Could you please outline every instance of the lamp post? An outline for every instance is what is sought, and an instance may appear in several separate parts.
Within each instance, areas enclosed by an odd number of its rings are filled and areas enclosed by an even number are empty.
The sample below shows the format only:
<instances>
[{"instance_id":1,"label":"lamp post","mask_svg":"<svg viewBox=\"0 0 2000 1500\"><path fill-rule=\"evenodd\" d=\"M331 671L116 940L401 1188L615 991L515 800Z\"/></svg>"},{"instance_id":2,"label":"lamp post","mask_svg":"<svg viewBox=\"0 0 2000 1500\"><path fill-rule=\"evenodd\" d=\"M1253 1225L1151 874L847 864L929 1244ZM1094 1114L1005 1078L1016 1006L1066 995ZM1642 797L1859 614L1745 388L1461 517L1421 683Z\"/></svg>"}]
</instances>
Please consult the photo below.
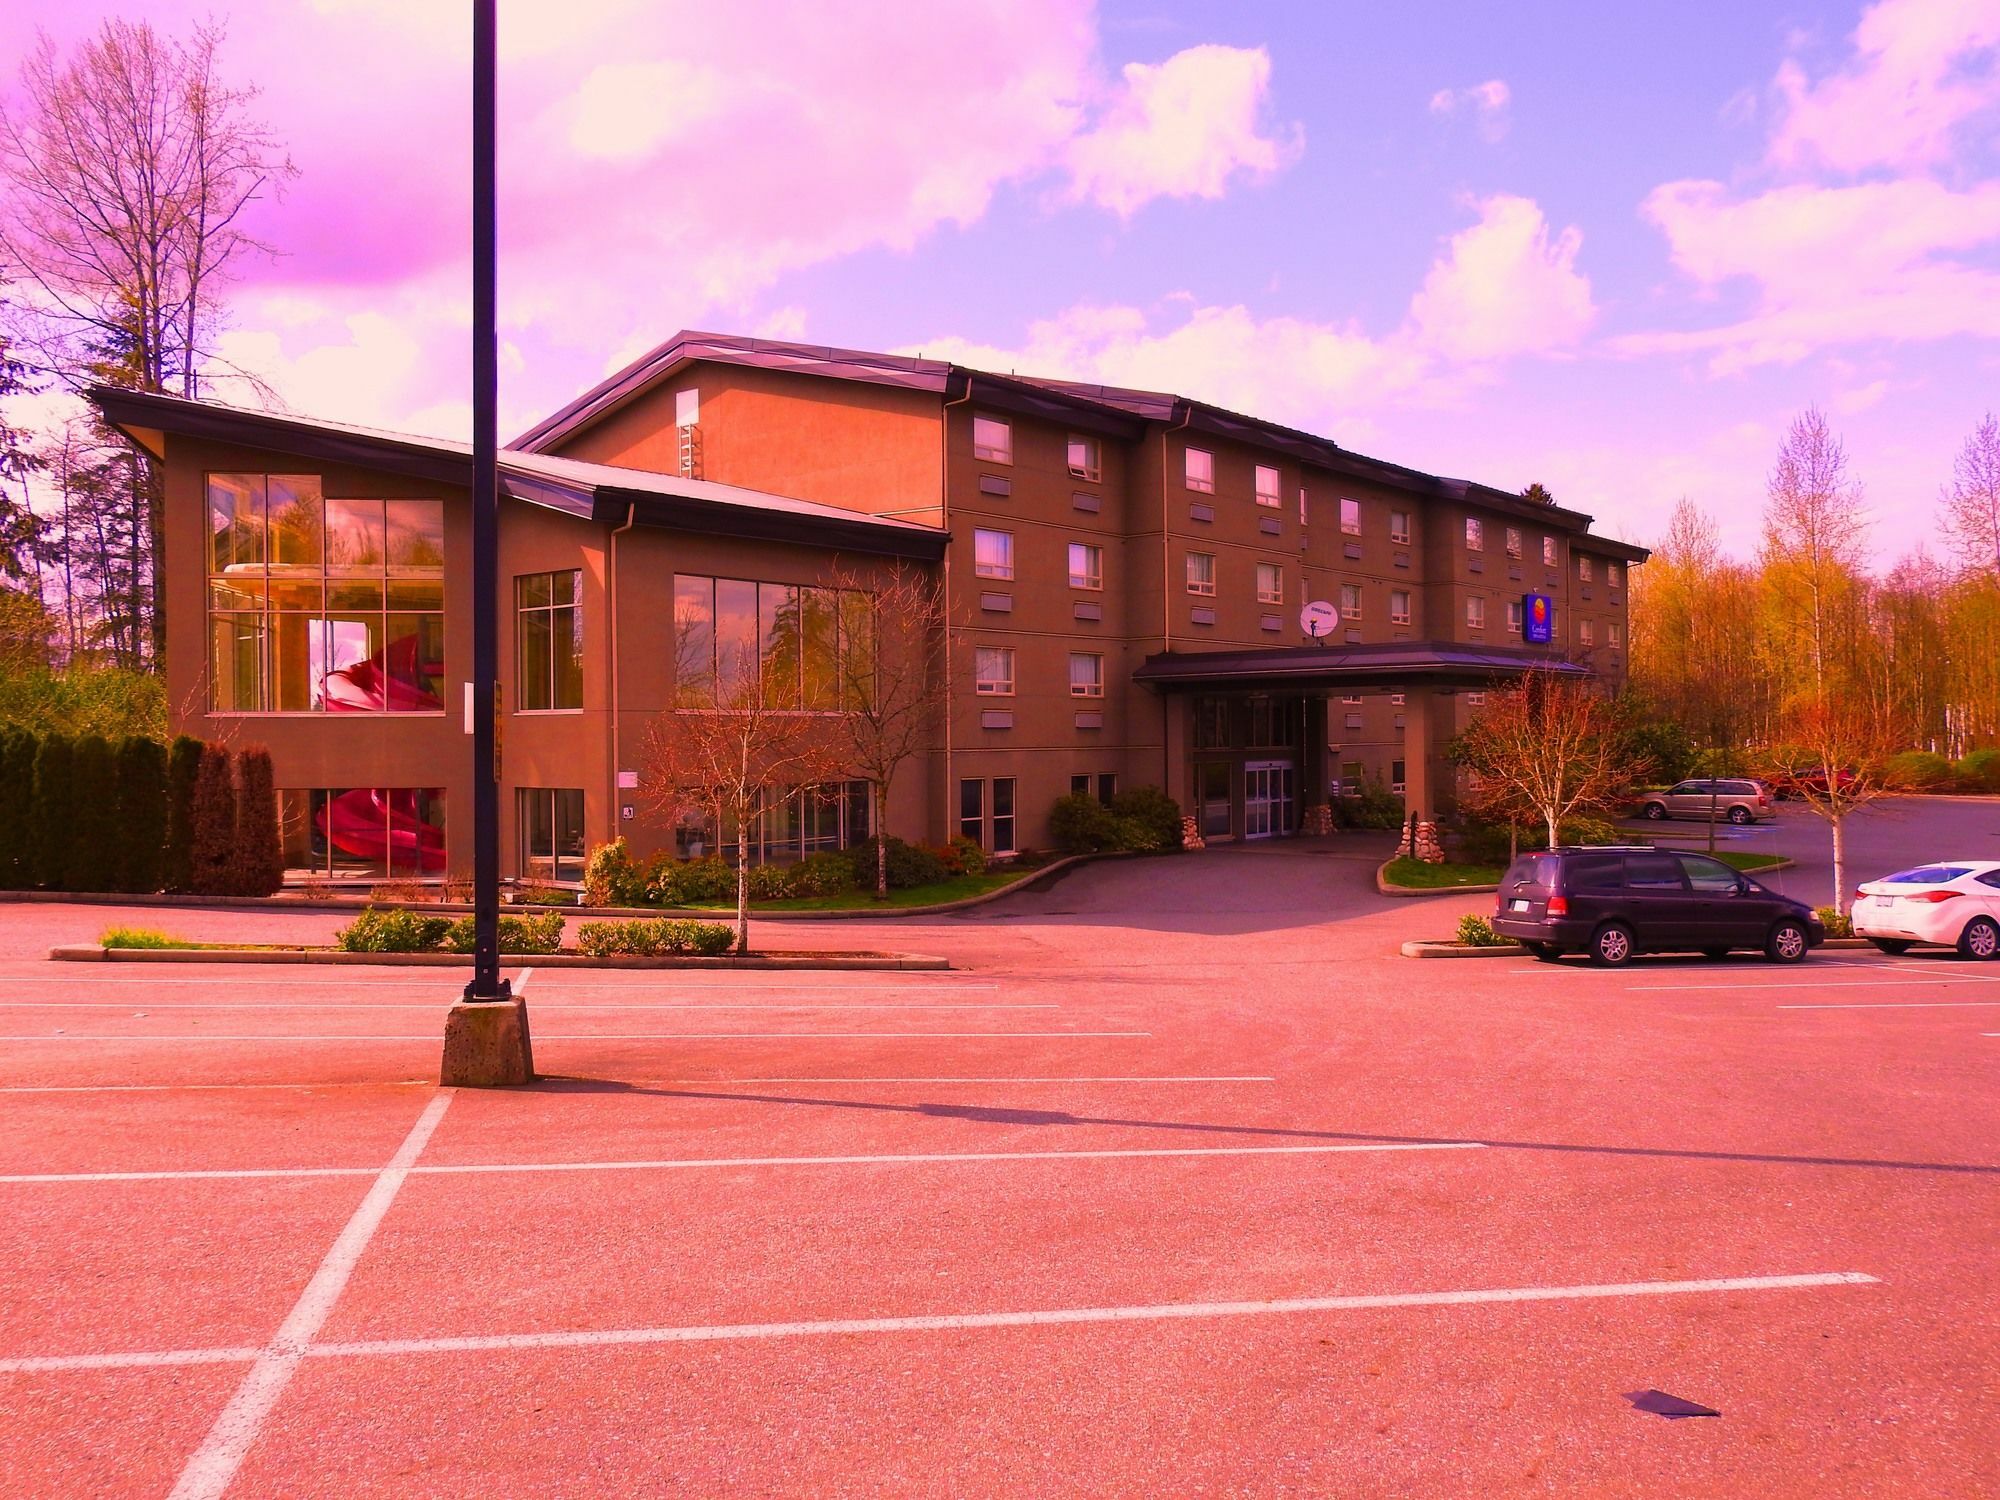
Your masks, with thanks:
<instances>
[{"instance_id":1,"label":"lamp post","mask_svg":"<svg viewBox=\"0 0 2000 1500\"><path fill-rule=\"evenodd\" d=\"M473 668L470 681L474 855L474 976L447 1020L440 1079L444 1085L485 1086L525 1083L534 1077L525 1002L499 973L498 712L498 519L496 289L496 131L495 0L473 0L473 391L472 558Z\"/></svg>"}]
</instances>

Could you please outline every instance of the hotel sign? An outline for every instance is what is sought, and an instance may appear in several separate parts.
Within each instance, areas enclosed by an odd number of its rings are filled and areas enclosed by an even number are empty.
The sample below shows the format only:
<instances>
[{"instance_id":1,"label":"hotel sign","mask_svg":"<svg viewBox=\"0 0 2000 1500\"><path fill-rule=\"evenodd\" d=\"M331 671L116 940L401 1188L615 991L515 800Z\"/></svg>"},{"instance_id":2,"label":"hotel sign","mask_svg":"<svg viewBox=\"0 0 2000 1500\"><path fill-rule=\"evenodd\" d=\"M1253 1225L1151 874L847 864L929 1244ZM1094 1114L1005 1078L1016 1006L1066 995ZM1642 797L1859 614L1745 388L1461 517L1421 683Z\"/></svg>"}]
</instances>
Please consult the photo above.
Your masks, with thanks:
<instances>
[{"instance_id":1,"label":"hotel sign","mask_svg":"<svg viewBox=\"0 0 2000 1500\"><path fill-rule=\"evenodd\" d=\"M1553 604L1549 596L1536 593L1527 593L1522 598L1523 637L1525 642L1533 644L1546 644L1551 642L1553 637Z\"/></svg>"}]
</instances>

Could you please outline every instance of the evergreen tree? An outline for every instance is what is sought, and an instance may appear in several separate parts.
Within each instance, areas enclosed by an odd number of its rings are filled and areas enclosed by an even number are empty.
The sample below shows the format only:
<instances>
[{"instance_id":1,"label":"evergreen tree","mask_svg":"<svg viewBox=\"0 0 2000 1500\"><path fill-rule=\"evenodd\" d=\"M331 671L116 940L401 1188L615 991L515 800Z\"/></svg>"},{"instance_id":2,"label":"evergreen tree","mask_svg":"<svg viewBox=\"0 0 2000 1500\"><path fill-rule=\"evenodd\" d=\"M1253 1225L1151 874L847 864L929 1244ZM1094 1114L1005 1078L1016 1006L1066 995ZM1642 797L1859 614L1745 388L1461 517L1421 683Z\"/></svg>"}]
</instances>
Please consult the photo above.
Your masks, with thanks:
<instances>
[{"instance_id":1,"label":"evergreen tree","mask_svg":"<svg viewBox=\"0 0 2000 1500\"><path fill-rule=\"evenodd\" d=\"M174 740L169 752L166 772L167 784L166 831L163 861L163 890L187 894L193 890L192 860L195 790L203 754L203 742L193 736L181 735Z\"/></svg>"},{"instance_id":2,"label":"evergreen tree","mask_svg":"<svg viewBox=\"0 0 2000 1500\"><path fill-rule=\"evenodd\" d=\"M119 824L117 757L109 741L98 735L88 735L76 742L71 769L71 810L68 851L65 861L65 888L78 891L105 892L117 889L121 872L121 844L125 834Z\"/></svg>"},{"instance_id":3,"label":"evergreen tree","mask_svg":"<svg viewBox=\"0 0 2000 1500\"><path fill-rule=\"evenodd\" d=\"M56 890L65 889L73 806L71 767L73 755L72 742L65 736L51 735L40 740L34 764L33 803L31 811L32 879L37 885Z\"/></svg>"},{"instance_id":4,"label":"evergreen tree","mask_svg":"<svg viewBox=\"0 0 2000 1500\"><path fill-rule=\"evenodd\" d=\"M211 743L203 746L192 800L191 890L198 895L232 895L237 798L231 756L226 746Z\"/></svg>"},{"instance_id":5,"label":"evergreen tree","mask_svg":"<svg viewBox=\"0 0 2000 1500\"><path fill-rule=\"evenodd\" d=\"M236 863L232 880L235 894L263 896L275 893L282 885L284 871L272 761L267 747L251 746L239 753L237 765L239 793L235 847Z\"/></svg>"},{"instance_id":6,"label":"evergreen tree","mask_svg":"<svg viewBox=\"0 0 2000 1500\"><path fill-rule=\"evenodd\" d=\"M34 766L37 748L36 738L24 729L10 728L0 732L0 889L26 889L34 884L32 813L34 802Z\"/></svg>"},{"instance_id":7,"label":"evergreen tree","mask_svg":"<svg viewBox=\"0 0 2000 1500\"><path fill-rule=\"evenodd\" d=\"M167 754L164 746L149 737L132 736L119 743L117 759L121 865L118 890L149 894L161 888L164 850L168 821Z\"/></svg>"}]
</instances>

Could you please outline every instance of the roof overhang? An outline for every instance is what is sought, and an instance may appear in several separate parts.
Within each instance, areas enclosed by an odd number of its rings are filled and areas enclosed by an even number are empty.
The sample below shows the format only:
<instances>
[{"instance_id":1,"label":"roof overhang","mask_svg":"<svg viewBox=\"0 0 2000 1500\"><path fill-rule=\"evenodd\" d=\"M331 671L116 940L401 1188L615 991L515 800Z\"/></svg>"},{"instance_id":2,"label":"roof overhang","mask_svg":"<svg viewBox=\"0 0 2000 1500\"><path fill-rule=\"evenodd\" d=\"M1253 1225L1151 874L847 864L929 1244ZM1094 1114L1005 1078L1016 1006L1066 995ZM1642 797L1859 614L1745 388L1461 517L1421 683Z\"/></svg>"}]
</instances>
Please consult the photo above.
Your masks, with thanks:
<instances>
[{"instance_id":1,"label":"roof overhang","mask_svg":"<svg viewBox=\"0 0 2000 1500\"><path fill-rule=\"evenodd\" d=\"M1301 691L1337 687L1397 688L1407 686L1483 688L1515 680L1536 669L1563 677L1586 678L1595 675L1587 666L1529 648L1489 647L1457 642L1422 641L1365 645L1276 647L1239 651L1155 653L1134 670L1134 679L1166 692L1250 690Z\"/></svg>"}]
</instances>

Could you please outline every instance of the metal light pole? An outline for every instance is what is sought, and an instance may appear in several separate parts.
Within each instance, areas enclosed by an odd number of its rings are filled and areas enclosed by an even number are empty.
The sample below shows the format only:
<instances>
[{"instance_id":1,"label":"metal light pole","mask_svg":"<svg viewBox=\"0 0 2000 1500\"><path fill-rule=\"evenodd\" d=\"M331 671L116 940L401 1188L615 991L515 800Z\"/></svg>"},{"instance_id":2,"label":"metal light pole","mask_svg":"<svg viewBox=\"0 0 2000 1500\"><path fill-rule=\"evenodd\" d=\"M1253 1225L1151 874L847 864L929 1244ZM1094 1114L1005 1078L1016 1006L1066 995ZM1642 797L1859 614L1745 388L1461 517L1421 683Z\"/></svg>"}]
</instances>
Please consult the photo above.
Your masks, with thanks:
<instances>
[{"instance_id":1,"label":"metal light pole","mask_svg":"<svg viewBox=\"0 0 2000 1500\"><path fill-rule=\"evenodd\" d=\"M534 1072L525 1002L499 974L498 595L497 351L496 342L496 97L495 0L473 0L473 383L472 568L473 668L469 684L472 712L472 814L474 838L474 976L447 1020L440 1077L447 1086L495 1086L530 1082Z\"/></svg>"}]
</instances>

